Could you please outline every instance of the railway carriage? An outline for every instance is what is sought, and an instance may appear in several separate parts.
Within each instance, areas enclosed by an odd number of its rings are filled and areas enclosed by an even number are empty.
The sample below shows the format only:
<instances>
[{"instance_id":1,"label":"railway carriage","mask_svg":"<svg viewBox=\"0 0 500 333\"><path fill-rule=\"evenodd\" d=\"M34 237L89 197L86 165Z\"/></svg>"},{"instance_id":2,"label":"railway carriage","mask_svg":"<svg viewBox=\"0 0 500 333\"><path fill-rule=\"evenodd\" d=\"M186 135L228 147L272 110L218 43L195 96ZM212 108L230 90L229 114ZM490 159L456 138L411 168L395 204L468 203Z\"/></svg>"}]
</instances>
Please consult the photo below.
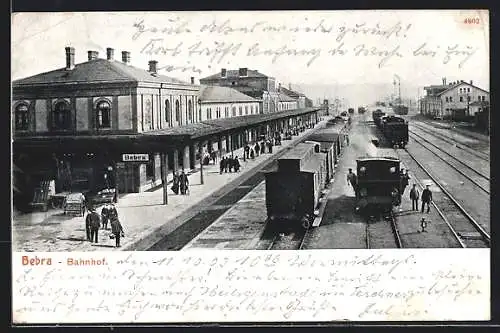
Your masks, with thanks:
<instances>
[{"instance_id":1,"label":"railway carriage","mask_svg":"<svg viewBox=\"0 0 500 333\"><path fill-rule=\"evenodd\" d=\"M357 201L357 208L363 211L374 209L378 211L390 211L393 206L397 206L401 203L400 182L401 184L400 167L400 160L394 157L387 156L385 157L368 157L357 159L357 170L358 184L356 193Z\"/></svg>"},{"instance_id":2,"label":"railway carriage","mask_svg":"<svg viewBox=\"0 0 500 333\"><path fill-rule=\"evenodd\" d=\"M300 143L279 159L276 167L269 171L265 172L266 192L266 204L268 220L268 226L277 230L293 229L302 227L307 228L311 225L315 210L319 203L320 198L327 181L327 173L326 154L321 152L321 144L310 142L308 143Z\"/></svg>"},{"instance_id":3,"label":"railway carriage","mask_svg":"<svg viewBox=\"0 0 500 333\"><path fill-rule=\"evenodd\" d=\"M321 152L326 153L326 161L327 181L332 180L335 166L339 163L342 145L341 140L343 140L340 133L336 130L331 128L327 128L318 130L314 133L308 136L308 140L319 143Z\"/></svg>"}]
</instances>

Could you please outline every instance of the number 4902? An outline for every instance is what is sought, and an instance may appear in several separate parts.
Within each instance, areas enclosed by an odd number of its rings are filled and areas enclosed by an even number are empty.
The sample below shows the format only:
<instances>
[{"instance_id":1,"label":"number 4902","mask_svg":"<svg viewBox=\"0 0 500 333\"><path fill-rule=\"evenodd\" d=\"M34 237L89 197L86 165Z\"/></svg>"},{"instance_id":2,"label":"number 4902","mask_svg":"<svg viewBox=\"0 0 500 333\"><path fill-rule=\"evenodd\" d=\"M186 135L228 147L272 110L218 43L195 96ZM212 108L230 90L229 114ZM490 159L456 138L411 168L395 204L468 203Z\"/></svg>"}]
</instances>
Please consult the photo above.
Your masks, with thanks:
<instances>
[{"instance_id":1,"label":"number 4902","mask_svg":"<svg viewBox=\"0 0 500 333\"><path fill-rule=\"evenodd\" d=\"M478 18L465 18L464 21L465 24L478 24L480 23L480 19Z\"/></svg>"}]
</instances>

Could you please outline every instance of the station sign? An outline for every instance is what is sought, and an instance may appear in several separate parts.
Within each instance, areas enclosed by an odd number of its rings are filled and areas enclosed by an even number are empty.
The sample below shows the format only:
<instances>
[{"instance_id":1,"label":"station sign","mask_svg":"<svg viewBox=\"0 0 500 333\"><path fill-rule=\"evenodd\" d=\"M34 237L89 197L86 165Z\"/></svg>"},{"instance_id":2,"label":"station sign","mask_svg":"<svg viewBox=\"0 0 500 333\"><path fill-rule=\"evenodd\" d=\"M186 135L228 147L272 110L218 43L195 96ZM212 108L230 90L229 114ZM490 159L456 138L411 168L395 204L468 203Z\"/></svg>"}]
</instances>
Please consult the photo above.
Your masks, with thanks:
<instances>
[{"instance_id":1,"label":"station sign","mask_svg":"<svg viewBox=\"0 0 500 333\"><path fill-rule=\"evenodd\" d=\"M122 154L122 161L125 162L148 162L149 160L149 154Z\"/></svg>"}]
</instances>

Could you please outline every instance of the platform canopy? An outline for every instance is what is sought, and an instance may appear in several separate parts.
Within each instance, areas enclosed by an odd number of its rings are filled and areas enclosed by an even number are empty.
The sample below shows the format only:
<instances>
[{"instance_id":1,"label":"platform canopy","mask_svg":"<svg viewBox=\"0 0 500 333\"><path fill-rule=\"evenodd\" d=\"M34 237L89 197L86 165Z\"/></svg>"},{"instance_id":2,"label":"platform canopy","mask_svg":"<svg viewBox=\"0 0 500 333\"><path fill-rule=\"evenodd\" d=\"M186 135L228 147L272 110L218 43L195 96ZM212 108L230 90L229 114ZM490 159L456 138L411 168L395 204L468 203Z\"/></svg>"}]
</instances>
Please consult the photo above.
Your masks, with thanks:
<instances>
[{"instance_id":1,"label":"platform canopy","mask_svg":"<svg viewBox=\"0 0 500 333\"><path fill-rule=\"evenodd\" d=\"M132 153L138 153L150 151L163 151L169 148L193 143L196 140L208 139L215 136L229 134L267 124L275 120L284 120L295 116L306 115L320 110L320 108L306 108L263 114L251 115L209 120L177 127L174 127L142 133L128 134L84 135L67 135L25 136L13 138L14 153L23 151L44 152L91 151L126 151Z\"/></svg>"}]
</instances>

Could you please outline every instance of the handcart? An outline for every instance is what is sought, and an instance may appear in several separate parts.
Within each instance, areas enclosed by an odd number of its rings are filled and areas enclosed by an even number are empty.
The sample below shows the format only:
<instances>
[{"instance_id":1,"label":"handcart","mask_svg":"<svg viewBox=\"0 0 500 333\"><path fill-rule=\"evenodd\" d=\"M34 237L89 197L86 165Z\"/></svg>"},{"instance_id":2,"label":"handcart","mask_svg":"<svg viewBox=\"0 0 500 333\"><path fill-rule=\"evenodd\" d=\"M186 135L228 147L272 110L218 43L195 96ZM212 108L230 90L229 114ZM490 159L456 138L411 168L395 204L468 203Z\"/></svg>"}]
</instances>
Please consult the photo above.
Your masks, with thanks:
<instances>
[{"instance_id":1,"label":"handcart","mask_svg":"<svg viewBox=\"0 0 500 333\"><path fill-rule=\"evenodd\" d=\"M81 216L84 216L86 208L85 205L85 197L82 192L79 192L75 193L71 193L66 196L63 206L65 215L70 214Z\"/></svg>"}]
</instances>

